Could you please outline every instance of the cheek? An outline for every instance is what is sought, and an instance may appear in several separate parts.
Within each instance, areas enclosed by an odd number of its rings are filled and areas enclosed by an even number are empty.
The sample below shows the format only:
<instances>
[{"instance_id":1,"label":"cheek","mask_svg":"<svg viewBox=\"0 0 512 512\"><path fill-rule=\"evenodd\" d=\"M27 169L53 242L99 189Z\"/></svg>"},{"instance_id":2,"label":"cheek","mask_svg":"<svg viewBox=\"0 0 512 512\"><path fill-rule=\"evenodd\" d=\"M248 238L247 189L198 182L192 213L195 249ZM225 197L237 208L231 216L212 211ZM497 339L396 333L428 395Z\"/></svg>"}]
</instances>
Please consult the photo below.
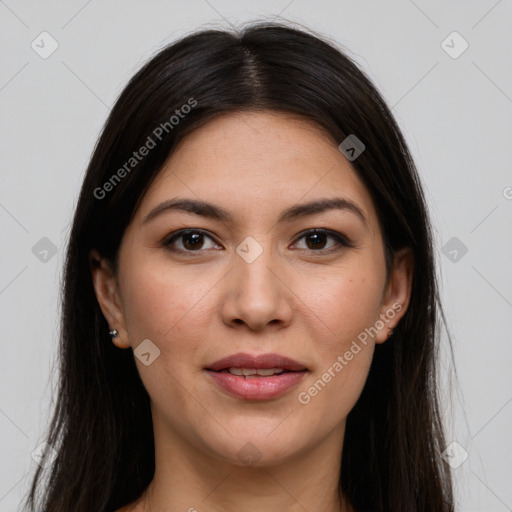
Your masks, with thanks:
<instances>
[{"instance_id":1,"label":"cheek","mask_svg":"<svg viewBox=\"0 0 512 512\"><path fill-rule=\"evenodd\" d=\"M350 412L362 392L370 368L374 350L374 343L368 332L378 319L383 282L383 278L377 266L349 265L322 279L317 275L315 279L317 286L311 287L313 280L303 281L302 295L309 289L307 307L315 314L309 315L309 331L311 339L316 340L315 347L317 358L317 365L311 379L300 390L299 402L310 408L311 414L323 414L328 425L333 426Z\"/></svg>"},{"instance_id":2,"label":"cheek","mask_svg":"<svg viewBox=\"0 0 512 512\"><path fill-rule=\"evenodd\" d=\"M149 261L145 264L131 267L126 273L123 290L125 319L132 344L136 344L146 338L154 339L157 344L172 344L185 330L188 338L195 331L201 332L208 319L204 312L207 302L207 296L214 283L210 283L207 275L203 277L180 271L179 267L171 270L169 265L152 264Z\"/></svg>"},{"instance_id":3,"label":"cheek","mask_svg":"<svg viewBox=\"0 0 512 512\"><path fill-rule=\"evenodd\" d=\"M158 358L150 365L146 366L135 358L141 379L152 399L165 409L168 400L185 410L187 406L185 401L190 400L190 393L194 394L194 382L191 378L204 349L212 312L206 309L212 305L209 299L216 281L206 275L181 271L178 267L171 270L169 265L148 261L139 265L127 264L123 282L123 304L127 329L133 350L145 339L149 339L161 350Z\"/></svg>"},{"instance_id":4,"label":"cheek","mask_svg":"<svg viewBox=\"0 0 512 512\"><path fill-rule=\"evenodd\" d=\"M331 290L332 294L332 301L329 312L336 328L347 335L343 337L355 338L362 331L374 323L376 315L378 314L380 302L380 290L375 285L375 280L367 274L365 275L355 275L349 279L341 280L337 287Z\"/></svg>"},{"instance_id":5,"label":"cheek","mask_svg":"<svg viewBox=\"0 0 512 512\"><path fill-rule=\"evenodd\" d=\"M308 315L309 328L312 332L312 339L321 340L324 349L331 353L343 351L344 347L348 344L367 328L374 324L379 315L382 290L381 277L369 268L346 268L321 278L312 276L305 280L296 281L302 283L298 290L298 295L305 298L305 304L304 315L309 309L313 314Z\"/></svg>"},{"instance_id":6,"label":"cheek","mask_svg":"<svg viewBox=\"0 0 512 512\"><path fill-rule=\"evenodd\" d=\"M374 345L361 345L358 347L354 346L329 358L329 362L319 369L305 386L299 392L297 399L307 417L311 419L321 417L323 422L315 427L323 431L332 429L341 423L345 421L350 412L354 407L361 394L368 376L373 354Z\"/></svg>"}]
</instances>

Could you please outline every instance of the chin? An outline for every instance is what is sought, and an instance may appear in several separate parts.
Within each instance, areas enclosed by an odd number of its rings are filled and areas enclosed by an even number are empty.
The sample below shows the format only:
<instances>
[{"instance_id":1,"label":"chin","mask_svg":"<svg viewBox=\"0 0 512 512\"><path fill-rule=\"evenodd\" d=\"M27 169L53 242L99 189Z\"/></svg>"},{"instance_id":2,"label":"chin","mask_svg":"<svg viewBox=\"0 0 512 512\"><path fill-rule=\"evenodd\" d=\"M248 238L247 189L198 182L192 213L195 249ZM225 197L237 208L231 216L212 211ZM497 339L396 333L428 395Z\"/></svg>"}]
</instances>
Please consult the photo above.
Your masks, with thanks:
<instances>
[{"instance_id":1,"label":"chin","mask_svg":"<svg viewBox=\"0 0 512 512\"><path fill-rule=\"evenodd\" d=\"M238 436L233 432L233 436L223 440L217 446L212 446L210 438L209 445L211 450L220 458L227 463L242 467L256 467L275 466L286 462L298 454L298 441L294 441L295 437L288 435L273 435L270 437L266 432L259 435L253 435L245 433ZM297 436L298 439L303 436Z\"/></svg>"}]
</instances>

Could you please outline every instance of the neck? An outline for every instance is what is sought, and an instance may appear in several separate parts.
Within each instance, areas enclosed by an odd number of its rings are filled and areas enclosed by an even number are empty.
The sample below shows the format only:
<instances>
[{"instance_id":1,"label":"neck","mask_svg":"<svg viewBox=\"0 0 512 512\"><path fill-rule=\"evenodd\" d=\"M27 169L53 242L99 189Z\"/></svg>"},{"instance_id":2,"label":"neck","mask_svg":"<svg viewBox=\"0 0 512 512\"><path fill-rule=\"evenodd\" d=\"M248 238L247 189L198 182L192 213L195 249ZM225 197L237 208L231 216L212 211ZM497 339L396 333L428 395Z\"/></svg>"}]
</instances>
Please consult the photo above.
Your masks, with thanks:
<instances>
[{"instance_id":1,"label":"neck","mask_svg":"<svg viewBox=\"0 0 512 512\"><path fill-rule=\"evenodd\" d=\"M297 512L307 510L321 510L327 512L350 512L351 508L339 494L340 465L344 426L333 430L329 436L286 459L254 466L222 460L218 457L205 455L206 450L201 451L184 440L175 439L173 435L161 435L155 428L155 475L148 489L137 503L135 510L142 512L171 512L177 510L192 512L216 512L220 510L227 512L247 512L255 510L259 512Z\"/></svg>"}]
</instances>

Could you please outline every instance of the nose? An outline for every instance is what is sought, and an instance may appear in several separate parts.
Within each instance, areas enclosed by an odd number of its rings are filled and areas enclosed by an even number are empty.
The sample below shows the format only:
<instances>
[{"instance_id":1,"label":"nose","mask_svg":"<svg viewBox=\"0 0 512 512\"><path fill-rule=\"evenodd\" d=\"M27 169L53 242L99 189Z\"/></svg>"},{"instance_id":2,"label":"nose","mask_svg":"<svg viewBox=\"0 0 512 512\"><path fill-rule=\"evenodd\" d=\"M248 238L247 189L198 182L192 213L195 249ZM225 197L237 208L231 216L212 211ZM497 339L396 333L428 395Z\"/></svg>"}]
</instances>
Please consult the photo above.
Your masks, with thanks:
<instances>
[{"instance_id":1,"label":"nose","mask_svg":"<svg viewBox=\"0 0 512 512\"><path fill-rule=\"evenodd\" d=\"M243 325L254 331L259 331L272 324L278 330L291 322L293 310L293 295L282 268L272 255L269 248L264 248L262 252L254 261L250 262L237 254L234 255L233 267L224 280L224 292L222 298L222 315L224 323L231 327Z\"/></svg>"}]
</instances>

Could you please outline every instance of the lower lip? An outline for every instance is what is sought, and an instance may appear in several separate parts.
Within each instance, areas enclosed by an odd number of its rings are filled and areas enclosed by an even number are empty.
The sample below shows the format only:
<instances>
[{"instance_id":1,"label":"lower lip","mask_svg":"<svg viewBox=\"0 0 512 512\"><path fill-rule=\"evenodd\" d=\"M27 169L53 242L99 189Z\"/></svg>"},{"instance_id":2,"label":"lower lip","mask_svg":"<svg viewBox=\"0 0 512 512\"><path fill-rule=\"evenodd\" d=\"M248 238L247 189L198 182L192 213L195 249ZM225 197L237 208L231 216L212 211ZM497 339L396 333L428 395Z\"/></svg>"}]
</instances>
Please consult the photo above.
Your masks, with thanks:
<instances>
[{"instance_id":1,"label":"lower lip","mask_svg":"<svg viewBox=\"0 0 512 512\"><path fill-rule=\"evenodd\" d=\"M219 372L206 370L216 384L230 395L247 400L266 400L278 397L298 385L301 380L306 376L307 371L295 372L287 372L277 375L265 377L255 377L247 379L242 376L237 376L225 371Z\"/></svg>"}]
</instances>

